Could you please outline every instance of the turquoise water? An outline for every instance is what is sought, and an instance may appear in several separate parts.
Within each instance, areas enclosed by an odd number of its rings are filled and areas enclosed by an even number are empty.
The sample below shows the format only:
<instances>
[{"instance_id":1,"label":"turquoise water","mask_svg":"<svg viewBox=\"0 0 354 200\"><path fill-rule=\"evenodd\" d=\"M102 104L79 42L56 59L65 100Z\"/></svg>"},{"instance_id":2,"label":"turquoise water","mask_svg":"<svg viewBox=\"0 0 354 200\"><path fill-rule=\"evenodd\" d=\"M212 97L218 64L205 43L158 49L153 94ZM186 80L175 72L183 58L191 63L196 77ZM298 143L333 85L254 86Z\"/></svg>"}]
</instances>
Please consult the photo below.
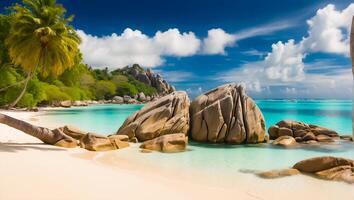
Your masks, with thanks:
<instances>
[{"instance_id":1,"label":"turquoise water","mask_svg":"<svg viewBox=\"0 0 354 200\"><path fill-rule=\"evenodd\" d=\"M352 102L350 101L329 100L313 101L299 101L295 102L282 100L258 100L257 103L261 110L266 120L267 129L270 125L274 124L283 119L292 119L324 126L335 130L341 134L351 134L351 120ZM59 124L72 124L84 130L105 134L110 134L116 132L118 128L122 125L125 119L131 114L140 109L144 105L94 105L96 106L82 107L76 107L68 109L59 110L48 113L46 119Z\"/></svg>"},{"instance_id":2,"label":"turquoise water","mask_svg":"<svg viewBox=\"0 0 354 200\"><path fill-rule=\"evenodd\" d=\"M144 164L158 165L161 170L167 170L173 167L180 169L185 169L194 168L212 174L216 171L230 172L234 171L235 173L245 170L264 170L288 167L300 160L316 156L327 155L340 156L354 159L354 145L350 142L335 143L330 145L322 145L318 147L305 147L290 149L281 148L266 144L250 145L219 145L201 144L190 142L187 152L183 153L169 154L161 154L157 153L147 154L140 153L136 150L121 151L117 151L115 155L128 159L133 159ZM265 117L268 126L277 122L283 119L293 119L325 126L333 129L342 134L347 134L351 132L351 109L352 103L349 101L299 101L295 102L285 101L279 101L261 100L257 102ZM95 105L97 106L79 107L49 112L44 119L59 125L70 124L85 130L103 134L115 133L128 116L142 107L144 105Z\"/></svg>"},{"instance_id":3,"label":"turquoise water","mask_svg":"<svg viewBox=\"0 0 354 200\"><path fill-rule=\"evenodd\" d=\"M333 129L341 134L351 134L352 130L351 127L352 105L352 101L348 100L299 100L295 102L291 101L281 100L257 100L257 104L260 108L266 120L267 127L274 124L283 119L289 119L296 120L319 125L327 127Z\"/></svg>"},{"instance_id":4,"label":"turquoise water","mask_svg":"<svg viewBox=\"0 0 354 200\"><path fill-rule=\"evenodd\" d=\"M96 105L85 107L74 107L66 109L62 109L49 112L44 115L46 115L45 119L56 124L61 125L73 125L83 130L101 134L108 135L116 132L123 123L127 117L136 111L143 107L143 105L132 105L134 104L126 105L106 104L104 105Z\"/></svg>"}]
</instances>

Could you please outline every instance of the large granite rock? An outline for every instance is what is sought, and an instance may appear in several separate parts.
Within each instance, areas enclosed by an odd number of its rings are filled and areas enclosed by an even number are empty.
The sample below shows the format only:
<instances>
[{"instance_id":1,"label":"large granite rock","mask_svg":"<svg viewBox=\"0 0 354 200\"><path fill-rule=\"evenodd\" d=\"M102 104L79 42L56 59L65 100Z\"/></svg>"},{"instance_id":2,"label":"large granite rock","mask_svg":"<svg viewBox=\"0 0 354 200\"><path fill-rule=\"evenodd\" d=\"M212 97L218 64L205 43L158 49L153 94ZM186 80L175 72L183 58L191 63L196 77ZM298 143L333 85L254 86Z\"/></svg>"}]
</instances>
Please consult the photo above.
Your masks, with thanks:
<instances>
[{"instance_id":1,"label":"large granite rock","mask_svg":"<svg viewBox=\"0 0 354 200\"><path fill-rule=\"evenodd\" d=\"M315 125L291 120L283 120L272 126L268 129L268 131L270 139L274 140L282 136L291 136L295 138L299 141L303 141L305 142L310 141L327 142L331 142L334 140L331 138L336 138L338 137L338 133L333 130Z\"/></svg>"},{"instance_id":2,"label":"large granite rock","mask_svg":"<svg viewBox=\"0 0 354 200\"><path fill-rule=\"evenodd\" d=\"M185 150L188 142L188 137L183 133L177 133L175 134L163 135L151 140L145 141L140 147L140 148L145 149L156 151L166 152L170 153L171 152L180 152Z\"/></svg>"},{"instance_id":3,"label":"large granite rock","mask_svg":"<svg viewBox=\"0 0 354 200\"><path fill-rule=\"evenodd\" d=\"M328 180L343 181L349 183L354 183L354 161L349 159L327 156L322 157L317 157L301 161L295 164L293 168L298 170L301 172L313 174L316 177Z\"/></svg>"},{"instance_id":4,"label":"large granite rock","mask_svg":"<svg viewBox=\"0 0 354 200\"><path fill-rule=\"evenodd\" d=\"M192 139L202 142L239 144L248 143L259 143L265 141L265 122L262 114L258 107L252 99L246 95L243 86L236 84L227 84L216 88L196 98L196 100L192 102L190 109L191 121L191 135Z\"/></svg>"},{"instance_id":5,"label":"large granite rock","mask_svg":"<svg viewBox=\"0 0 354 200\"><path fill-rule=\"evenodd\" d=\"M128 135L130 139L136 137L140 141L144 141L153 139L162 135L177 133L182 133L187 135L189 128L189 108L190 102L186 92L177 91L156 100L147 104L140 110L128 117L124 123L117 132L117 134L122 135Z\"/></svg>"}]
</instances>

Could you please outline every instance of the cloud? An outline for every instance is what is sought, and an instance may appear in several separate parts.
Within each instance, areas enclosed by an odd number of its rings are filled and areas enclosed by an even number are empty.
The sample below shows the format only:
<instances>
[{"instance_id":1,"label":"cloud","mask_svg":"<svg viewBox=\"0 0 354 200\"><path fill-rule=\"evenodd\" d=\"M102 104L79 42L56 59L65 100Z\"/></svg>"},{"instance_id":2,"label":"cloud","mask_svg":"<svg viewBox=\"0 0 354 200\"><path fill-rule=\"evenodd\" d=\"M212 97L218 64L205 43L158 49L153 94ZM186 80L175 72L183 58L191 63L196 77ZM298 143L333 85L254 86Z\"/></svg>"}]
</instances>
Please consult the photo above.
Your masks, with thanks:
<instances>
[{"instance_id":1,"label":"cloud","mask_svg":"<svg viewBox=\"0 0 354 200\"><path fill-rule=\"evenodd\" d=\"M207 37L203 39L203 43L201 52L204 54L219 54L224 55L226 54L225 49L226 47L230 47L234 46L236 42L245 39L262 35L265 35L294 26L295 23L292 21L282 21L280 22L276 22L258 26L243 30L233 34L227 33L222 29L219 28L215 29L209 29Z\"/></svg>"},{"instance_id":2,"label":"cloud","mask_svg":"<svg viewBox=\"0 0 354 200\"><path fill-rule=\"evenodd\" d=\"M242 54L249 56L257 56L261 58L266 55L267 55L267 52L263 52L255 49L249 49L251 50L243 51Z\"/></svg>"},{"instance_id":3,"label":"cloud","mask_svg":"<svg viewBox=\"0 0 354 200\"><path fill-rule=\"evenodd\" d=\"M164 32L158 31L155 35L153 39L153 40L161 51L161 55L165 55L181 57L194 55L198 50L200 46L200 41L195 35L193 32L183 33L181 34L178 29L174 28Z\"/></svg>"},{"instance_id":4,"label":"cloud","mask_svg":"<svg viewBox=\"0 0 354 200\"><path fill-rule=\"evenodd\" d=\"M217 80L228 82L243 82L250 91L257 93L263 92L265 96L267 91L274 98L274 92L283 97L293 94L304 97L345 98L351 98L352 90L352 76L350 66L334 65L332 61L327 60L317 61L313 63L304 63L304 58L309 54L317 52L334 53L336 54L347 55L349 50L349 29L351 22L351 18L354 14L354 4L351 4L346 8L341 11L336 10L334 6L330 4L325 7L318 10L315 16L308 20L309 29L307 36L297 43L292 38L286 42L280 41L272 45L272 51L268 53L264 60L246 63L239 67L228 71L217 74Z\"/></svg>"},{"instance_id":5,"label":"cloud","mask_svg":"<svg viewBox=\"0 0 354 200\"><path fill-rule=\"evenodd\" d=\"M82 40L80 47L80 49L83 55L84 62L92 66L100 68L101 67L113 67L111 68L123 67L127 65L135 63L139 63L144 66L149 67L153 67L159 65L163 63L163 59L161 57L161 50L156 48L156 45L152 39L138 30L133 30L128 28L120 35L113 33L112 35L108 36L99 37L88 34L81 30L77 31Z\"/></svg>"},{"instance_id":6,"label":"cloud","mask_svg":"<svg viewBox=\"0 0 354 200\"><path fill-rule=\"evenodd\" d=\"M290 27L295 26L296 23L293 21L278 21L280 22L275 22L250 28L248 29L242 30L234 34L235 37L237 41L240 40L249 38L257 36L270 34L274 32L282 30Z\"/></svg>"},{"instance_id":7,"label":"cloud","mask_svg":"<svg viewBox=\"0 0 354 200\"><path fill-rule=\"evenodd\" d=\"M96 68L101 68L105 67L114 68L118 68L137 63L145 67L154 67L164 65L164 57L168 56L177 57L183 57L192 56L197 54L208 55L226 55L225 48L235 45L236 41L255 36L267 34L288 27L288 25L275 23L249 29L233 34L225 32L222 28L217 28L208 30L208 35L204 38L199 38L192 32L181 32L175 28L162 32L158 30L153 36L149 36L138 30L134 30L127 28L120 34L115 33L100 37L86 33L82 30L77 30L77 32L82 39L80 49L83 54L84 62Z\"/></svg>"},{"instance_id":8,"label":"cloud","mask_svg":"<svg viewBox=\"0 0 354 200\"><path fill-rule=\"evenodd\" d=\"M191 32L185 33L181 33L176 29L170 29L164 32L158 31L154 37L150 37L137 30L126 28L121 35L113 34L109 36L98 37L88 34L81 30L77 31L82 40L80 48L84 58L84 62L95 67L110 67L112 68L123 67L131 64L138 63L146 67L153 67L158 66L164 63L163 56L172 56L181 57L194 55L200 49L200 40Z\"/></svg>"},{"instance_id":9,"label":"cloud","mask_svg":"<svg viewBox=\"0 0 354 200\"><path fill-rule=\"evenodd\" d=\"M336 10L335 5L330 4L325 7L317 11L316 15L309 20L307 22L309 26L308 37L304 38L301 45L303 45L306 50L313 52L319 52L334 53L348 55L349 51L349 36L351 20L354 13L354 4L350 4L347 8L341 11Z\"/></svg>"},{"instance_id":10,"label":"cloud","mask_svg":"<svg viewBox=\"0 0 354 200\"><path fill-rule=\"evenodd\" d=\"M272 45L272 52L267 55L265 59L260 65L263 65L264 71L268 79L285 81L285 82L293 80L299 81L304 78L304 65L302 61L304 57L301 47L295 44L294 40L290 40L286 43L279 42Z\"/></svg>"},{"instance_id":11,"label":"cloud","mask_svg":"<svg viewBox=\"0 0 354 200\"><path fill-rule=\"evenodd\" d=\"M203 46L202 53L207 54L225 54L225 48L234 45L236 39L235 35L229 34L227 33L223 30L219 28L217 29L212 29L208 31L208 35L203 41Z\"/></svg>"}]
</instances>

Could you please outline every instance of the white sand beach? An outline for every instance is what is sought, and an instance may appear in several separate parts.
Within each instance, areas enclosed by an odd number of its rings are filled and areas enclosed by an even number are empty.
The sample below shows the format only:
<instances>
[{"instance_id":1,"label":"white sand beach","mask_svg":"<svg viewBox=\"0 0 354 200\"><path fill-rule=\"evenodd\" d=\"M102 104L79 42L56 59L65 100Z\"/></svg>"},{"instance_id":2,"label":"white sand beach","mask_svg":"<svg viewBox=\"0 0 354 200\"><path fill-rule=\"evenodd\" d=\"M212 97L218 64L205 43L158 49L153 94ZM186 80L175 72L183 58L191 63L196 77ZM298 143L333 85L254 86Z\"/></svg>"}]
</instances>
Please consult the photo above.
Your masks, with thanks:
<instances>
[{"instance_id":1,"label":"white sand beach","mask_svg":"<svg viewBox=\"0 0 354 200\"><path fill-rule=\"evenodd\" d=\"M43 144L37 139L4 125L0 125L0 200L25 199L84 199L88 200L95 199L207 199L251 199L255 200L264 199L310 199L314 198L323 200L328 199L354 199L354 189L352 185L336 182L323 181L302 175L279 179L269 180L261 179L251 174L240 174L238 179L232 182L212 179L194 172L174 171L175 169L160 171L155 166L141 166L137 160L119 159L119 151L130 151L134 153L139 152L137 144L122 150L107 152L90 152L84 149L66 149ZM35 124L41 124L42 116L38 116L39 113L23 112L1 112Z\"/></svg>"}]
</instances>

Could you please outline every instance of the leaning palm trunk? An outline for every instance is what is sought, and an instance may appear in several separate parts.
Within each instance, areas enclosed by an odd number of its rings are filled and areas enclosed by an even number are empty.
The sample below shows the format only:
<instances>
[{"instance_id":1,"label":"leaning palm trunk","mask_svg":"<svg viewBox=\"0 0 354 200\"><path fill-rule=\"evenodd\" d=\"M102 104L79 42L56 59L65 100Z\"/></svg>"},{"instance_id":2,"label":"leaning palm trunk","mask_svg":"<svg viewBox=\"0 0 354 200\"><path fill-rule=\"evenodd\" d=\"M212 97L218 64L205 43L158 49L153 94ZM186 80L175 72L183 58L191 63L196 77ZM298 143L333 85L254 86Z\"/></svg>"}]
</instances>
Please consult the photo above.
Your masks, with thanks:
<instances>
[{"instance_id":1,"label":"leaning palm trunk","mask_svg":"<svg viewBox=\"0 0 354 200\"><path fill-rule=\"evenodd\" d=\"M15 101L8 106L11 108L17 105L17 103L21 100L27 89L28 84L32 76L31 77L31 73L29 73L26 78L24 84L24 86L20 94L15 100Z\"/></svg>"},{"instance_id":2,"label":"leaning palm trunk","mask_svg":"<svg viewBox=\"0 0 354 200\"><path fill-rule=\"evenodd\" d=\"M27 80L25 79L23 80L22 80L13 84L6 86L0 89L0 92L5 91L12 87L19 85L25 82Z\"/></svg>"},{"instance_id":3,"label":"leaning palm trunk","mask_svg":"<svg viewBox=\"0 0 354 200\"><path fill-rule=\"evenodd\" d=\"M353 93L352 99L353 101L353 105L354 103L354 17L353 15L352 22L350 37L350 51L352 63L352 67L353 81L353 87L352 85ZM352 128L353 142L354 140L354 108L352 105Z\"/></svg>"},{"instance_id":4,"label":"leaning palm trunk","mask_svg":"<svg viewBox=\"0 0 354 200\"><path fill-rule=\"evenodd\" d=\"M50 129L32 125L28 123L11 117L0 113L0 123L4 124L24 132L25 133L37 138L44 142L44 143L54 145L66 147L76 147L77 145L77 141L69 136L65 134L60 130L58 129L50 130Z\"/></svg>"}]
</instances>

